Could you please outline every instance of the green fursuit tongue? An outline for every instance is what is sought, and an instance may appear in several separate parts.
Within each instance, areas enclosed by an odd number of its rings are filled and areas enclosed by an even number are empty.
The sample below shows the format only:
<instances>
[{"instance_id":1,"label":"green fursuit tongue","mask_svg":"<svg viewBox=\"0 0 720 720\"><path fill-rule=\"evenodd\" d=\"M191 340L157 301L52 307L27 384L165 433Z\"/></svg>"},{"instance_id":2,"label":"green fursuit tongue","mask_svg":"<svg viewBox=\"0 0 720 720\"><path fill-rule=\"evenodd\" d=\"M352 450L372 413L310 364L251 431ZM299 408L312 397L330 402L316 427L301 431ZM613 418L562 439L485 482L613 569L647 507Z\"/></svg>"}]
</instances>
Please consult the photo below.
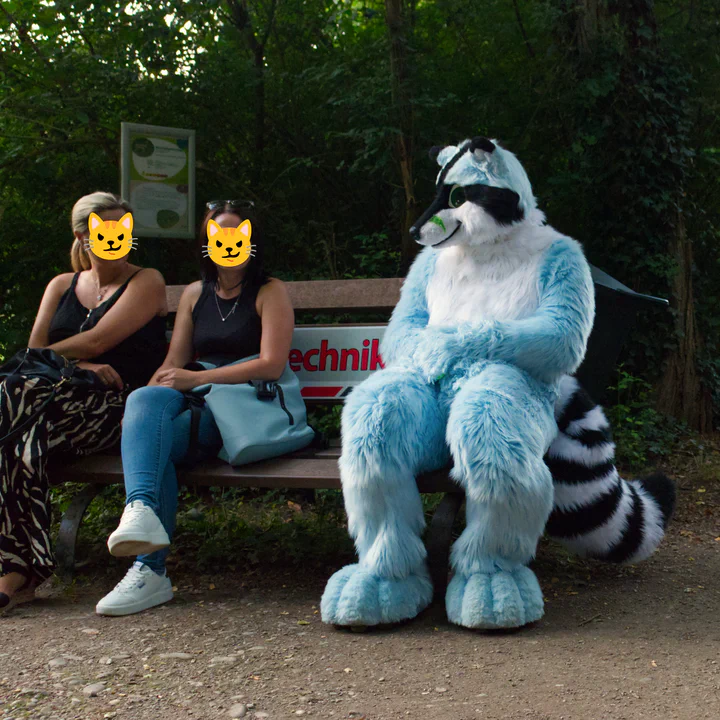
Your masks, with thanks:
<instances>
[{"instance_id":1,"label":"green fursuit tongue","mask_svg":"<svg viewBox=\"0 0 720 720\"><path fill-rule=\"evenodd\" d=\"M446 228L441 218L437 216L432 216L429 220L429 222L431 222L441 227L443 231L446 231Z\"/></svg>"}]
</instances>

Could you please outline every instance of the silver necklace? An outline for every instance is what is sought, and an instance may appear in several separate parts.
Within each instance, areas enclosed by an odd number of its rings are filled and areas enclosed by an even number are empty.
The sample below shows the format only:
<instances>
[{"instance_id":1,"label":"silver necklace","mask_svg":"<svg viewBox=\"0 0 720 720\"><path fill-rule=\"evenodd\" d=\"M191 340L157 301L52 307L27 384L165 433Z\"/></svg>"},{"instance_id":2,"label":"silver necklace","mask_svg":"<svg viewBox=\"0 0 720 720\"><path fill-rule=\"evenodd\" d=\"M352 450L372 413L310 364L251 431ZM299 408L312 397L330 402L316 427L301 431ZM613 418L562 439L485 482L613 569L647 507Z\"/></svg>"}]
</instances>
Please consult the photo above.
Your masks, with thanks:
<instances>
[{"instance_id":1,"label":"silver necklace","mask_svg":"<svg viewBox=\"0 0 720 720\"><path fill-rule=\"evenodd\" d=\"M93 276L93 278L97 292L96 299L99 303L103 298L109 286L109 285L102 289L97 278Z\"/></svg>"},{"instance_id":2,"label":"silver necklace","mask_svg":"<svg viewBox=\"0 0 720 720\"><path fill-rule=\"evenodd\" d=\"M229 313L224 317L221 311L218 300L217 289L214 293L215 296L216 306L222 322L225 322L235 311L242 293L242 291L237 297ZM219 290L219 284L218 287Z\"/></svg>"}]
</instances>

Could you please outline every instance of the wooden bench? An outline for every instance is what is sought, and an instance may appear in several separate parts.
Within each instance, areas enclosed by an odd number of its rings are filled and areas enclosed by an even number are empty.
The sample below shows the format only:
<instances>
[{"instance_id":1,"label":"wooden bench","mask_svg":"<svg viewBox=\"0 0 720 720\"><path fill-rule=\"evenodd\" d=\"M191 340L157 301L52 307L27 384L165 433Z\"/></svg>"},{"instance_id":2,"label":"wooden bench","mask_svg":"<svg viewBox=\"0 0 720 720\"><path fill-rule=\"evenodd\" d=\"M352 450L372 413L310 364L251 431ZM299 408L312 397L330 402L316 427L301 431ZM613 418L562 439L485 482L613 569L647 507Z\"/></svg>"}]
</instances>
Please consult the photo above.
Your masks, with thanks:
<instances>
[{"instance_id":1,"label":"wooden bench","mask_svg":"<svg viewBox=\"0 0 720 720\"><path fill-rule=\"evenodd\" d=\"M309 406L316 403L338 403L378 365L377 348L385 323L371 324L297 325L289 362L300 378L303 393ZM181 485L200 486L305 489L337 489L341 488L338 464L339 446L318 450L307 449L287 456L240 467L232 467L220 461L211 461L177 473ZM585 385L595 391L604 388L635 314L644 303L658 300L634 293L599 271L595 271L598 313L586 363L578 374ZM380 313L386 318L398 300L402 278L358 280L295 282L287 284L296 312L311 311L317 314ZM51 469L51 481L55 484L71 481L87 484L72 500L62 518L56 549L59 572L68 576L74 571L77 534L84 514L91 501L107 485L123 482L121 458L117 454L88 456ZM430 522L426 536L429 562L437 594L444 594L453 524L463 501L462 489L449 478L448 468L421 476L416 480L422 493L445 493ZM183 286L170 286L167 291L170 312L176 312Z\"/></svg>"}]
</instances>

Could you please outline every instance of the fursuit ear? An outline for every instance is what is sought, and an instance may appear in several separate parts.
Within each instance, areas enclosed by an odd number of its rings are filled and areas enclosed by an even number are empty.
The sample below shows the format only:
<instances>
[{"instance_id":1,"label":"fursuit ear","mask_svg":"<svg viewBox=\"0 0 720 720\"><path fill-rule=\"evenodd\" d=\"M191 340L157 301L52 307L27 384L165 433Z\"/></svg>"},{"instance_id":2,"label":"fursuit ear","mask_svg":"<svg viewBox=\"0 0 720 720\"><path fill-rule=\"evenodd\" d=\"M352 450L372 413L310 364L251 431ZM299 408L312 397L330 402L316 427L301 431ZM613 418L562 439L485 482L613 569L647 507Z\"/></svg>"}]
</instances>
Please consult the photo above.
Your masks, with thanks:
<instances>
[{"instance_id":1,"label":"fursuit ear","mask_svg":"<svg viewBox=\"0 0 720 720\"><path fill-rule=\"evenodd\" d=\"M472 138L469 149L478 160L486 159L486 155L494 152L497 146L489 139L483 136L476 136Z\"/></svg>"},{"instance_id":2,"label":"fursuit ear","mask_svg":"<svg viewBox=\"0 0 720 720\"><path fill-rule=\"evenodd\" d=\"M435 162L439 162L438 160L438 156L445 146L439 145L434 146L429 149L428 155L431 160Z\"/></svg>"}]
</instances>

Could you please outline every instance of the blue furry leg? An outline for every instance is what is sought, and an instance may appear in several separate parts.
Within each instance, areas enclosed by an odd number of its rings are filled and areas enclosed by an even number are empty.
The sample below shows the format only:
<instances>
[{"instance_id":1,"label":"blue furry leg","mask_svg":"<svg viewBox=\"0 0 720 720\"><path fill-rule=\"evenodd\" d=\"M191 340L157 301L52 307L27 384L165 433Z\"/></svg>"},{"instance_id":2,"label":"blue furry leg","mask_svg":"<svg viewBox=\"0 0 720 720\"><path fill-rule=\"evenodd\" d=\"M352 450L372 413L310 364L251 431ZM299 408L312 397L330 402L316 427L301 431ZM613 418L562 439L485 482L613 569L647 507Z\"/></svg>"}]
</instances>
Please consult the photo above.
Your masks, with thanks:
<instances>
[{"instance_id":1,"label":"blue furry leg","mask_svg":"<svg viewBox=\"0 0 720 720\"><path fill-rule=\"evenodd\" d=\"M422 504L415 480L417 474L443 465L449 459L444 439L445 415L438 402L436 390L411 371L389 368L374 374L353 391L344 408L342 422L343 449L339 464L350 534L355 540L360 562L342 569L329 580L320 604L323 622L339 625L374 625L413 618L431 602L433 592L426 564L426 552L421 537L424 527Z\"/></svg>"},{"instance_id":2,"label":"blue furry leg","mask_svg":"<svg viewBox=\"0 0 720 720\"><path fill-rule=\"evenodd\" d=\"M466 528L453 547L451 559L454 575L446 593L446 607L449 621L466 627L488 629L518 627L537 620L543 615L542 593L534 573L526 566L534 556L537 545L552 507L553 489L551 475L542 457L557 431L553 415L553 392L513 366L497 364L489 366L466 382L453 401L448 424L447 437L454 460L453 477L466 488Z\"/></svg>"}]
</instances>

